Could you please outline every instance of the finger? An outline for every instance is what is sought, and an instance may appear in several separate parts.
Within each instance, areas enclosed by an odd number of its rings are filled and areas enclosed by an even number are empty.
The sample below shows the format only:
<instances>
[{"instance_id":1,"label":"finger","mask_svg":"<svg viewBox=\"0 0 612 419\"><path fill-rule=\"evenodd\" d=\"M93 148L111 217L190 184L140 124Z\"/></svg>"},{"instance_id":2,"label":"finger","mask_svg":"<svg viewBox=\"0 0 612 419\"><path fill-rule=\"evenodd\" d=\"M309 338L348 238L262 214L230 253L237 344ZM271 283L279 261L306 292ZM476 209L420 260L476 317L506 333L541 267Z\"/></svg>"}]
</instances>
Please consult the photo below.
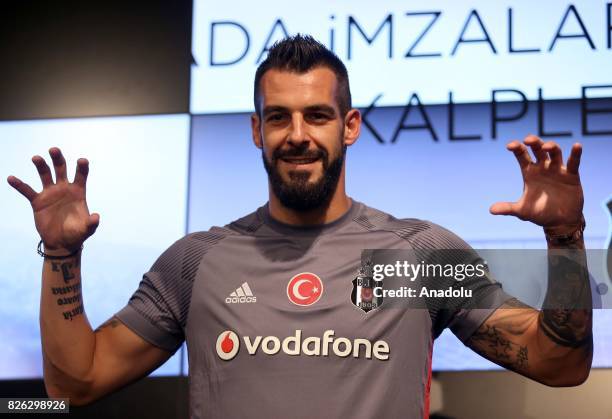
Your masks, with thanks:
<instances>
[{"instance_id":1,"label":"finger","mask_svg":"<svg viewBox=\"0 0 612 419\"><path fill-rule=\"evenodd\" d=\"M517 203L505 202L497 202L491 206L489 210L491 214L496 215L511 215L518 216L517 207Z\"/></svg>"},{"instance_id":2,"label":"finger","mask_svg":"<svg viewBox=\"0 0 612 419\"><path fill-rule=\"evenodd\" d=\"M518 141L513 141L508 144L506 148L514 154L521 168L522 169L526 168L532 162L531 158L527 149L523 144Z\"/></svg>"},{"instance_id":3,"label":"finger","mask_svg":"<svg viewBox=\"0 0 612 419\"><path fill-rule=\"evenodd\" d=\"M53 180L50 169L45 160L41 156L37 155L32 157L32 161L34 164L39 174L42 184L43 188L53 184Z\"/></svg>"},{"instance_id":4,"label":"finger","mask_svg":"<svg viewBox=\"0 0 612 419\"><path fill-rule=\"evenodd\" d=\"M534 135L528 135L524 140L524 144L530 147L533 153L536 158L536 163L542 163L549 159L547 153L542 150L544 143L540 138Z\"/></svg>"},{"instance_id":5,"label":"finger","mask_svg":"<svg viewBox=\"0 0 612 419\"><path fill-rule=\"evenodd\" d=\"M88 237L94 234L99 225L100 221L100 215L97 213L92 213L89 217L88 222L87 233L87 237Z\"/></svg>"},{"instance_id":6,"label":"finger","mask_svg":"<svg viewBox=\"0 0 612 419\"><path fill-rule=\"evenodd\" d=\"M568 172L574 174L578 174L582 151L582 145L579 143L575 143L572 147L570 155L567 162L567 168Z\"/></svg>"},{"instance_id":7,"label":"finger","mask_svg":"<svg viewBox=\"0 0 612 419\"><path fill-rule=\"evenodd\" d=\"M36 198L37 194L29 185L23 182L15 176L8 176L7 180L9 184L31 202Z\"/></svg>"},{"instance_id":8,"label":"finger","mask_svg":"<svg viewBox=\"0 0 612 419\"><path fill-rule=\"evenodd\" d=\"M67 180L66 162L64 157L59 148L54 147L49 150L49 153L52 159L55 171L55 176L56 182L66 182Z\"/></svg>"},{"instance_id":9,"label":"finger","mask_svg":"<svg viewBox=\"0 0 612 419\"><path fill-rule=\"evenodd\" d=\"M542 151L547 152L550 157L551 162L551 166L556 167L561 167L563 164L562 151L560 147L556 142L552 141L547 141L542 147Z\"/></svg>"},{"instance_id":10,"label":"finger","mask_svg":"<svg viewBox=\"0 0 612 419\"><path fill-rule=\"evenodd\" d=\"M85 188L89 169L89 164L88 160L84 158L77 159L77 164L76 171L74 179L74 183L79 185Z\"/></svg>"}]
</instances>

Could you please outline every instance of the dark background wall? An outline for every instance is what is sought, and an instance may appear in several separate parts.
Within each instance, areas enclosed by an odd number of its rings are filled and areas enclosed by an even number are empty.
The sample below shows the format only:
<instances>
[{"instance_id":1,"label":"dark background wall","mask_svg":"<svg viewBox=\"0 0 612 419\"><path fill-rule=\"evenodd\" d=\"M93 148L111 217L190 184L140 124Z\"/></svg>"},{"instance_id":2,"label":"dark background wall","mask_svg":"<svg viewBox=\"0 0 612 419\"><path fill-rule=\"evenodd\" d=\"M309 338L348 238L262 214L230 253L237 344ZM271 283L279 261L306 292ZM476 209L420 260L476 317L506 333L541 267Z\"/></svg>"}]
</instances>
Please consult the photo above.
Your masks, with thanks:
<instances>
[{"instance_id":1,"label":"dark background wall","mask_svg":"<svg viewBox=\"0 0 612 419\"><path fill-rule=\"evenodd\" d=\"M148 1L92 0L85 1L3 0L0 4L0 120L115 115L189 113L189 80L191 56L191 26L192 4L190 0L152 0Z\"/></svg>"},{"instance_id":2,"label":"dark background wall","mask_svg":"<svg viewBox=\"0 0 612 419\"><path fill-rule=\"evenodd\" d=\"M90 405L81 407L71 406L69 415L45 414L25 415L39 418L46 417L52 418L67 417L78 419L99 419L148 418L188 418L188 382L186 377L150 377L133 384ZM47 397L42 380L20 380L6 381L0 380L0 397L6 398L17 397L27 398L34 397Z\"/></svg>"}]
</instances>

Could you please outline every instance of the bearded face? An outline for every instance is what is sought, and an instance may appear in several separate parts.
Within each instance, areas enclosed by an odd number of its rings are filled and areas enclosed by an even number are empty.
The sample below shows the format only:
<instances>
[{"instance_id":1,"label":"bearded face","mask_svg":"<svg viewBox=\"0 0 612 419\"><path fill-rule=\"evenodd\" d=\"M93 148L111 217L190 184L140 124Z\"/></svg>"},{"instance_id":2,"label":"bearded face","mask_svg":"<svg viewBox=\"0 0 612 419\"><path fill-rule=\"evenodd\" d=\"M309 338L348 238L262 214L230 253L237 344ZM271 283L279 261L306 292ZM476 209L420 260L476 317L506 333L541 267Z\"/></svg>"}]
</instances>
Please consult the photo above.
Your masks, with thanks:
<instances>
[{"instance_id":1,"label":"bearded face","mask_svg":"<svg viewBox=\"0 0 612 419\"><path fill-rule=\"evenodd\" d=\"M342 174L346 151L345 123L339 109L337 97L337 82L335 74L327 67L319 67L304 73L298 73L273 69L267 71L261 78L261 113L252 117L252 125L255 144L262 149L262 159L268 175L271 190L283 206L298 211L307 211L322 207L329 203L335 192Z\"/></svg>"},{"instance_id":2,"label":"bearded face","mask_svg":"<svg viewBox=\"0 0 612 419\"><path fill-rule=\"evenodd\" d=\"M270 162L266 157L265 153L262 149L262 158L270 184L274 193L285 207L298 211L308 211L328 204L336 189L343 167L346 150L346 146L342 146L340 154L332 156L324 149L317 149L311 150L295 148L289 149L274 149ZM320 164L321 168L321 175L315 175L312 170L300 169L300 166ZM282 174L280 166L289 165L285 175ZM338 143L342 142L340 137Z\"/></svg>"}]
</instances>

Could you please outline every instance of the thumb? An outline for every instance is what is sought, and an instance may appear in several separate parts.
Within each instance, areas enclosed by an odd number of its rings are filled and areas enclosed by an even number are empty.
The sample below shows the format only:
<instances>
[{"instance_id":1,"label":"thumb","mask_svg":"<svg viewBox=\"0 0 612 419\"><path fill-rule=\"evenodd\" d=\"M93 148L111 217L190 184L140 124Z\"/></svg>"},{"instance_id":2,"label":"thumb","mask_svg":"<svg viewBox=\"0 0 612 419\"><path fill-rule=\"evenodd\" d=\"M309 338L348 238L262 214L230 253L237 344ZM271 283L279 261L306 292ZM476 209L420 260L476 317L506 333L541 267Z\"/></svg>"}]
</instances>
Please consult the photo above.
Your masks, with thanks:
<instances>
[{"instance_id":1,"label":"thumb","mask_svg":"<svg viewBox=\"0 0 612 419\"><path fill-rule=\"evenodd\" d=\"M509 202L497 202L492 205L489 210L491 214L496 215L517 215L516 208L516 204Z\"/></svg>"},{"instance_id":2,"label":"thumb","mask_svg":"<svg viewBox=\"0 0 612 419\"><path fill-rule=\"evenodd\" d=\"M100 219L100 215L97 213L91 213L88 220L87 233L88 237L94 234L99 225Z\"/></svg>"}]
</instances>

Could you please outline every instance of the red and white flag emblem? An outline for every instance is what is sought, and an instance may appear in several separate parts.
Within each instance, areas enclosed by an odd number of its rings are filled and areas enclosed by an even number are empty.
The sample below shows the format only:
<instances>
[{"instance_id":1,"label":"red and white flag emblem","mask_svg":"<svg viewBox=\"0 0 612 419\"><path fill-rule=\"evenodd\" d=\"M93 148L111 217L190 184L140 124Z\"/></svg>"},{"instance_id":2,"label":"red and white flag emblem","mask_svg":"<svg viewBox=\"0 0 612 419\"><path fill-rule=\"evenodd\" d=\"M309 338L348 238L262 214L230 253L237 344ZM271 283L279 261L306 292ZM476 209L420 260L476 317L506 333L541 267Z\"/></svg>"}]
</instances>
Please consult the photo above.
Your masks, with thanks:
<instances>
[{"instance_id":1,"label":"red and white flag emblem","mask_svg":"<svg viewBox=\"0 0 612 419\"><path fill-rule=\"evenodd\" d=\"M290 301L295 304L301 306L309 306L315 303L320 299L323 292L323 284L320 278L315 274L307 272L303 272L296 275L290 280L287 286L287 294Z\"/></svg>"}]
</instances>

